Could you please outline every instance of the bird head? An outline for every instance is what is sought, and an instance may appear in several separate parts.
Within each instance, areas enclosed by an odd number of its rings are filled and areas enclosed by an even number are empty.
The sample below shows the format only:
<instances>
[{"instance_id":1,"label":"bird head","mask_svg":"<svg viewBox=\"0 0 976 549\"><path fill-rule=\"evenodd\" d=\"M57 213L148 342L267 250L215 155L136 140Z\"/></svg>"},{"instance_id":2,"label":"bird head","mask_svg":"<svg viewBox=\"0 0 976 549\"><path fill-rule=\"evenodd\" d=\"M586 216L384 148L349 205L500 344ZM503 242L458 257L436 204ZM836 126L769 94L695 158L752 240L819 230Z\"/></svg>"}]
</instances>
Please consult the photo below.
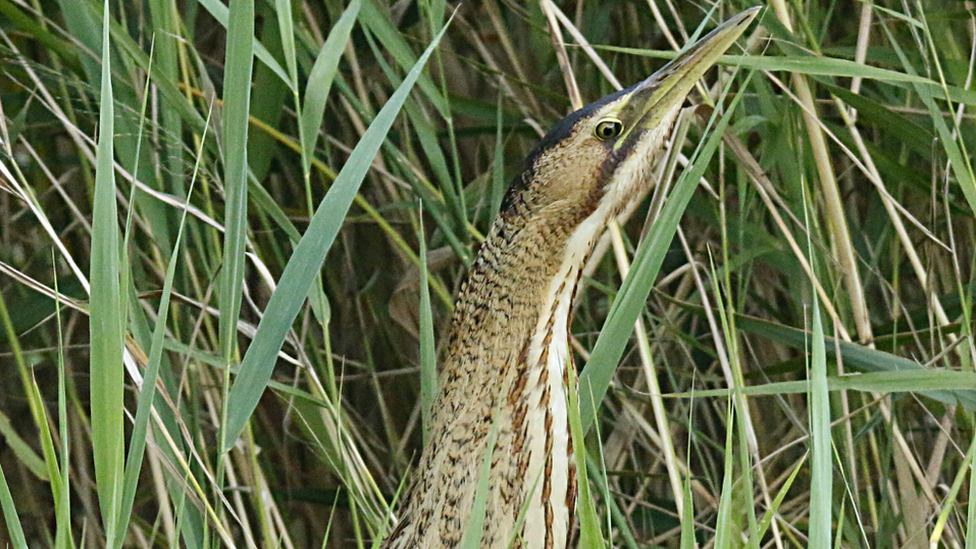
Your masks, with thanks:
<instances>
[{"instance_id":1,"label":"bird head","mask_svg":"<svg viewBox=\"0 0 976 549\"><path fill-rule=\"evenodd\" d=\"M538 215L550 218L549 225L563 226L570 232L599 209L603 223L631 201L641 199L651 186L650 173L657 155L670 135L675 120L686 97L694 85L743 32L762 8L755 6L729 19L703 38L687 48L674 59L647 79L627 89L611 94L570 114L552 128L528 157L523 173L515 178L503 202L501 216L525 218Z\"/></svg>"}]
</instances>

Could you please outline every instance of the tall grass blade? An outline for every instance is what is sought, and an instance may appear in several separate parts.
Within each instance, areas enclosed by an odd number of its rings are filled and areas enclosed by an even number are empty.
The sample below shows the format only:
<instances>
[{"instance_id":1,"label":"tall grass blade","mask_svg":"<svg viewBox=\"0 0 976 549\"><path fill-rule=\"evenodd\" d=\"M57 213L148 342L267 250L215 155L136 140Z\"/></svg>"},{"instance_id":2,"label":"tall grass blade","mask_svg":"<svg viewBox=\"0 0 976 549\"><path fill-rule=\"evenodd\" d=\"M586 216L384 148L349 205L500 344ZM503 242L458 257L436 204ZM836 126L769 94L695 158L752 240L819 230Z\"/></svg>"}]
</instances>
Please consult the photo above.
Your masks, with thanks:
<instances>
[{"instance_id":1,"label":"tall grass blade","mask_svg":"<svg viewBox=\"0 0 976 549\"><path fill-rule=\"evenodd\" d=\"M151 74L159 73L161 78L173 82L179 81L179 68L178 43L183 37L175 0L149 0L149 6L154 26L154 35L151 48L153 56ZM165 150L165 167L167 172L164 176L169 185L163 185L162 188L172 188L172 192L179 197L185 196L184 179L176 174L183 174L182 143L176 139L166 139L164 144ZM179 112L171 107L160 111L161 124L164 135L177 136L182 135L183 126Z\"/></svg>"},{"instance_id":2,"label":"tall grass blade","mask_svg":"<svg viewBox=\"0 0 976 549\"><path fill-rule=\"evenodd\" d=\"M224 453L229 447L228 440L236 439L240 431L227 432L229 405L226 397L230 387L230 365L237 361L238 354L237 327L241 306L247 232L248 160L247 151L253 62L254 20L254 0L230 0L224 75L223 109L221 125L223 142L224 188L225 199L223 257L220 274L218 300L220 309L219 330L220 355L228 366L224 371L222 385L225 396L218 442L218 446ZM222 484L223 467L218 466L218 484Z\"/></svg>"},{"instance_id":3,"label":"tall grass blade","mask_svg":"<svg viewBox=\"0 0 976 549\"><path fill-rule=\"evenodd\" d=\"M274 0L275 15L276 15L282 52L284 56L287 72L287 82L289 87L293 90L298 90L298 64L297 60L293 16L293 7L290 0Z\"/></svg>"},{"instance_id":4,"label":"tall grass blade","mask_svg":"<svg viewBox=\"0 0 976 549\"><path fill-rule=\"evenodd\" d=\"M306 232L296 247L268 304L253 340L243 360L239 374L230 393L227 405L228 413L221 451L229 450L256 406L271 376L277 354L340 228L359 187L404 102L428 59L444 34L442 29L407 75L404 81L383 107L356 146L314 215Z\"/></svg>"},{"instance_id":5,"label":"tall grass blade","mask_svg":"<svg viewBox=\"0 0 976 549\"><path fill-rule=\"evenodd\" d=\"M735 429L731 428L734 423L735 409L730 398L727 405L726 422L726 437L724 449L724 468L716 522L716 529L714 543L715 549L727 549L733 546L733 536L734 538L732 512L733 494L734 458L733 441Z\"/></svg>"},{"instance_id":6,"label":"tall grass blade","mask_svg":"<svg viewBox=\"0 0 976 549\"><path fill-rule=\"evenodd\" d=\"M2 509L6 527L10 538L11 545L16 549L29 549L16 508L16 506L9 488L2 466L0 466L0 506Z\"/></svg>"},{"instance_id":7,"label":"tall grass blade","mask_svg":"<svg viewBox=\"0 0 976 549\"><path fill-rule=\"evenodd\" d=\"M494 155L492 169L492 179L489 214L494 216L499 212L507 187L505 183L504 172L504 155L503 132L504 124L502 95L499 93L496 116L496 135Z\"/></svg>"},{"instance_id":8,"label":"tall grass blade","mask_svg":"<svg viewBox=\"0 0 976 549\"><path fill-rule=\"evenodd\" d=\"M763 539L766 533L779 511L781 505L797 477L808 457L810 453L807 453L796 463L791 473L777 493L771 505L766 511L758 526L757 539Z\"/></svg>"},{"instance_id":9,"label":"tall grass blade","mask_svg":"<svg viewBox=\"0 0 976 549\"><path fill-rule=\"evenodd\" d=\"M70 484L70 457L71 443L68 425L68 413L65 378L67 374L65 369L64 352L64 342L62 328L61 304L59 299L55 299L55 315L58 333L58 409L59 427L61 442L61 455L60 466L62 490L60 498L55 503L56 530L55 537L55 549L68 549L74 546L71 529ZM56 275L53 279L55 291L59 291ZM56 258L52 251L52 259Z\"/></svg>"},{"instance_id":10,"label":"tall grass blade","mask_svg":"<svg viewBox=\"0 0 976 549\"><path fill-rule=\"evenodd\" d=\"M691 490L691 478L687 478L682 484L682 497L683 499L682 514L680 518L680 524L681 532L679 545L680 549L694 549L697 545L695 531L694 508L694 501Z\"/></svg>"},{"instance_id":11,"label":"tall grass blade","mask_svg":"<svg viewBox=\"0 0 976 549\"><path fill-rule=\"evenodd\" d=\"M578 486L577 512L579 517L580 527L579 547L598 548L606 547L606 543L602 536L600 522L593 497L590 491L590 484L587 467L588 455L585 443L585 432L582 425L580 410L587 407L595 407L596 403L592 398L580 399L578 380L574 372L570 372L568 376L567 409L570 428L571 441L576 467ZM572 367L567 363L566 368Z\"/></svg>"},{"instance_id":12,"label":"tall grass blade","mask_svg":"<svg viewBox=\"0 0 976 549\"><path fill-rule=\"evenodd\" d=\"M484 530L484 523L486 516L486 505L488 496L491 490L490 481L490 476L492 465L492 457L496 443L498 431L497 414L496 419L492 424L488 436L481 469L475 491L472 507L459 544L459 549L480 549Z\"/></svg>"},{"instance_id":13,"label":"tall grass blade","mask_svg":"<svg viewBox=\"0 0 976 549\"><path fill-rule=\"evenodd\" d=\"M813 334L811 346L810 413L811 428L810 435L812 447L809 538L811 547L830 547L832 538L831 531L832 489L833 483L829 392L827 376L826 357L818 296L814 292L813 301L813 317L812 322Z\"/></svg>"},{"instance_id":14,"label":"tall grass blade","mask_svg":"<svg viewBox=\"0 0 976 549\"><path fill-rule=\"evenodd\" d=\"M108 0L103 3L102 54L99 125L92 224L90 330L91 422L93 457L99 502L107 539L113 539L117 533L124 455L123 400L124 392L123 358L125 312L122 308L120 282L120 246L114 166L114 114L110 54L111 48L109 31L110 11Z\"/></svg>"},{"instance_id":15,"label":"tall grass blade","mask_svg":"<svg viewBox=\"0 0 976 549\"><path fill-rule=\"evenodd\" d=\"M976 436L974 436L953 481L931 533L929 541L929 547L938 547L942 538L943 533L950 516L957 507L957 498L963 483L967 475L972 477L972 468L974 460L976 456ZM971 519L968 524L971 529L973 525ZM967 540L967 549L969 545Z\"/></svg>"},{"instance_id":16,"label":"tall grass blade","mask_svg":"<svg viewBox=\"0 0 976 549\"><path fill-rule=\"evenodd\" d=\"M237 325L241 304L241 292L243 280L247 223L247 143L252 69L253 65L252 44L254 33L254 0L231 0L228 23L222 120L223 156L225 171L224 183L226 202L224 221L225 227L223 258L219 292L221 353L226 363L232 363L235 359L237 344Z\"/></svg>"},{"instance_id":17,"label":"tall grass blade","mask_svg":"<svg viewBox=\"0 0 976 549\"><path fill-rule=\"evenodd\" d=\"M429 287L429 274L427 264L427 252L426 237L423 224L423 211L421 202L421 208L418 216L419 222L418 239L419 243L420 273L420 312L419 319L420 341L421 397L424 440L425 444L429 439L433 406L439 390L438 385L436 357L436 348Z\"/></svg>"},{"instance_id":18,"label":"tall grass blade","mask_svg":"<svg viewBox=\"0 0 976 549\"><path fill-rule=\"evenodd\" d=\"M965 549L976 549L976 467L974 467L974 461L970 458L969 467L969 474L970 478L968 502L966 533L966 542ZM976 423L976 419L970 414L970 425ZM974 439L972 445L976 445L976 432L972 435Z\"/></svg>"}]
</instances>

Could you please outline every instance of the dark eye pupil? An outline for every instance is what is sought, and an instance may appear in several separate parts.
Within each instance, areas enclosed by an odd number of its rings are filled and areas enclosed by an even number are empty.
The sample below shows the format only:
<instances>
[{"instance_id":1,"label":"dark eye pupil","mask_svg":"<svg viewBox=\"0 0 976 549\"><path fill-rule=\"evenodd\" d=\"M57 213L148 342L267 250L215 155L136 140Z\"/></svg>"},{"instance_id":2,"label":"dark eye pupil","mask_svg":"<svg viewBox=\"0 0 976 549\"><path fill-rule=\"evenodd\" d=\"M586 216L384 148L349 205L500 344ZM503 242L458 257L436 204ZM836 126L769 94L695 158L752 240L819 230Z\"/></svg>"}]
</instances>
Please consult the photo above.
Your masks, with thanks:
<instances>
[{"instance_id":1,"label":"dark eye pupil","mask_svg":"<svg viewBox=\"0 0 976 549\"><path fill-rule=\"evenodd\" d=\"M598 130L599 135L604 138L610 138L614 137L619 134L621 127L621 123L614 121L605 121L600 124Z\"/></svg>"}]
</instances>

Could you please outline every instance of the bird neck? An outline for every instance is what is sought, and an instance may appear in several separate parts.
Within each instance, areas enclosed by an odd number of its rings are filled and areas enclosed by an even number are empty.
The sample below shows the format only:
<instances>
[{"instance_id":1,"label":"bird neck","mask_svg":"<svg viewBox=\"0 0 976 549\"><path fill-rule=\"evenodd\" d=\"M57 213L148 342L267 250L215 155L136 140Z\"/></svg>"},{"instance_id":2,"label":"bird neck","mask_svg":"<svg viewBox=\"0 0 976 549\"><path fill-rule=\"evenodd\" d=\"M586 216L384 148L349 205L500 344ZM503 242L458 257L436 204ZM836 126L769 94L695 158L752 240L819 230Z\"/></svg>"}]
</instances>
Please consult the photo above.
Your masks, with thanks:
<instances>
[{"instance_id":1,"label":"bird neck","mask_svg":"<svg viewBox=\"0 0 976 549\"><path fill-rule=\"evenodd\" d=\"M556 347L565 356L572 302L579 284L581 270L591 252L597 236L606 225L606 217L591 211L564 211L557 207L547 211L531 212L519 211L502 213L493 225L460 291L451 328L447 354L442 370L442 390L450 391L456 382L470 390L472 376L487 383L493 381L493 400L499 398L502 385L526 383L533 368L548 349Z\"/></svg>"}]
</instances>

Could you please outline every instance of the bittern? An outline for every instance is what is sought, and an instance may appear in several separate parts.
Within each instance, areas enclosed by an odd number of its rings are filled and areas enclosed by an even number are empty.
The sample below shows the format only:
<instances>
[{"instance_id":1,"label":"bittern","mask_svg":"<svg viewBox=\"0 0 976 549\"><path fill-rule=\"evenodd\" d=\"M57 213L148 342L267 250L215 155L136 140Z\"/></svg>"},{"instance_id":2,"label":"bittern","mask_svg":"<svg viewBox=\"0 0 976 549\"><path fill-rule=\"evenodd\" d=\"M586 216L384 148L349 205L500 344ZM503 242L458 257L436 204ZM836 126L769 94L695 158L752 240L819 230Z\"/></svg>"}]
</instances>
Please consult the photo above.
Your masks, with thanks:
<instances>
[{"instance_id":1,"label":"bittern","mask_svg":"<svg viewBox=\"0 0 976 549\"><path fill-rule=\"evenodd\" d=\"M652 185L651 171L690 89L744 31L760 9L754 7L731 18L644 81L585 106L556 124L527 158L523 172L514 179L460 291L439 379L440 391L432 410L429 434L412 487L407 491L401 518L383 547L394 549L437 549L458 547L470 518L486 455L491 454L480 547L486 549L525 548L562 549L567 546L573 524L577 486L575 457L569 430L567 392L568 376L575 376L568 347L572 303L579 287L581 271L608 222L630 203L642 199ZM493 448L487 447L491 432L496 433Z\"/></svg>"}]
</instances>

